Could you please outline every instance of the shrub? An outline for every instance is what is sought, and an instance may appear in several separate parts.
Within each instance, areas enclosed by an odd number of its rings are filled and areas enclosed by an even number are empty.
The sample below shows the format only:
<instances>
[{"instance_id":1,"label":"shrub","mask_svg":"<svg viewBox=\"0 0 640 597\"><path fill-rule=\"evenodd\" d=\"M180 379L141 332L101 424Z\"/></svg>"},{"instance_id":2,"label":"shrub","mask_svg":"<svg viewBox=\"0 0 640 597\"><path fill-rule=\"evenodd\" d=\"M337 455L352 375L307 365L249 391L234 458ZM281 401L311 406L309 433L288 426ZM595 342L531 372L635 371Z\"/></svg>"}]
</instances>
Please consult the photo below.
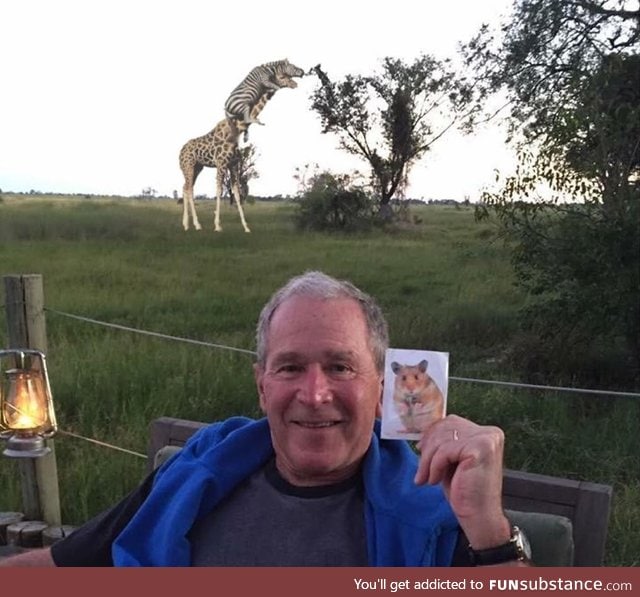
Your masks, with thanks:
<instances>
[{"instance_id":1,"label":"shrub","mask_svg":"<svg viewBox=\"0 0 640 597\"><path fill-rule=\"evenodd\" d=\"M373 222L373 202L362 189L352 184L349 176L342 176L323 171L312 178L306 190L298 201L298 209L296 215L296 222L299 228L305 230L319 230L356 231L370 228Z\"/></svg>"}]
</instances>

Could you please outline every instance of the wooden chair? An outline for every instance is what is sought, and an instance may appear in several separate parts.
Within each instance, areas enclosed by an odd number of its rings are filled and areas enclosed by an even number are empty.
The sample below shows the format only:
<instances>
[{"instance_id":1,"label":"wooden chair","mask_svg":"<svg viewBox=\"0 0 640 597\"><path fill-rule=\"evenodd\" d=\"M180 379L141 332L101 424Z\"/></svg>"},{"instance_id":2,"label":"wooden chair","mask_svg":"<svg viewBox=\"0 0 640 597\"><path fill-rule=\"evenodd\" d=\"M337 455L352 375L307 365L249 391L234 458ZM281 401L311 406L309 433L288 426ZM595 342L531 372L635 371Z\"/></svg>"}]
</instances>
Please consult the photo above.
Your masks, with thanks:
<instances>
[{"instance_id":1,"label":"wooden chair","mask_svg":"<svg viewBox=\"0 0 640 597\"><path fill-rule=\"evenodd\" d=\"M503 487L504 506L508 515L514 523L523 527L531 541L536 565L547 566L602 566L612 497L612 486L508 469L504 471ZM148 452L149 471L159 465L179 449L199 429L207 423L168 417L161 417L151 422Z\"/></svg>"},{"instance_id":2,"label":"wooden chair","mask_svg":"<svg viewBox=\"0 0 640 597\"><path fill-rule=\"evenodd\" d=\"M563 517L571 521L574 549L573 566L602 566L605 550L612 496L612 487L608 485L507 469L504 473L503 482L503 503L505 508L521 512L538 513Z\"/></svg>"}]
</instances>

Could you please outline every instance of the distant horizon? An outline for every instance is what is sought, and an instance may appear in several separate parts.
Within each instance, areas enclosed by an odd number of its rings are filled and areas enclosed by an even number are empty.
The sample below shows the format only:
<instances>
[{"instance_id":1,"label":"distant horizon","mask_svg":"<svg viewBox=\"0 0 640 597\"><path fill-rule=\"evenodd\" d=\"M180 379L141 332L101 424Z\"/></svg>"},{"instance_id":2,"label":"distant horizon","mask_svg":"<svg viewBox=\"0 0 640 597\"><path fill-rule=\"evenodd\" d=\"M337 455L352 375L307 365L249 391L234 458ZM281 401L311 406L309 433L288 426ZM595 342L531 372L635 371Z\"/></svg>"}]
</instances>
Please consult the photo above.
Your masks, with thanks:
<instances>
[{"instance_id":1,"label":"distant horizon","mask_svg":"<svg viewBox=\"0 0 640 597\"><path fill-rule=\"evenodd\" d=\"M108 199L115 198L143 200L147 201L158 200L165 200L176 201L175 197L164 194L149 195L135 194L131 195L75 192L77 193L49 191L42 191L33 189L28 191L17 191L0 189L0 199L4 195L13 195L35 197L41 196L83 198L87 199L98 198L103 198ZM413 197L397 198L393 197L391 202L413 202L426 203L432 202L477 203L471 198L459 200L449 197L437 197L421 198ZM290 201L296 199L301 194L289 195L278 194L272 195L257 195L250 192L249 196L257 201ZM194 200L216 201L216 195L198 194L194 196ZM225 194L224 199L230 199ZM183 199L181 195L176 199Z\"/></svg>"}]
</instances>

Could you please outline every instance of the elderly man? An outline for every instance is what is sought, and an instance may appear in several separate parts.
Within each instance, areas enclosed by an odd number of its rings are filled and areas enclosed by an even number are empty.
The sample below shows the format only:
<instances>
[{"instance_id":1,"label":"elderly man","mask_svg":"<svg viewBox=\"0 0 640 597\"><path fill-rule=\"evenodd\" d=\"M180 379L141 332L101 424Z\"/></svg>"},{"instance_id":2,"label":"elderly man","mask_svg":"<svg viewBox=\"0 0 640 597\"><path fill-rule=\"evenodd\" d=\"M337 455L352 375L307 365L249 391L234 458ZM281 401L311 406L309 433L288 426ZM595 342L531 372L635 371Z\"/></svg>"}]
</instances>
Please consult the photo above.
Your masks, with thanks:
<instances>
[{"instance_id":1,"label":"elderly man","mask_svg":"<svg viewBox=\"0 0 640 597\"><path fill-rule=\"evenodd\" d=\"M13 557L5 565L116 566L389 566L528 565L527 539L505 517L501 503L503 440L502 430L450 415L430 426L418 443L419 457L405 441L380 439L380 416L385 352L388 345L387 323L376 302L349 282L337 280L320 272L309 272L292 279L272 296L260 315L257 330L257 360L254 370L260 405L266 417L259 420L236 417L205 427L177 454L129 496L52 547Z\"/></svg>"}]
</instances>

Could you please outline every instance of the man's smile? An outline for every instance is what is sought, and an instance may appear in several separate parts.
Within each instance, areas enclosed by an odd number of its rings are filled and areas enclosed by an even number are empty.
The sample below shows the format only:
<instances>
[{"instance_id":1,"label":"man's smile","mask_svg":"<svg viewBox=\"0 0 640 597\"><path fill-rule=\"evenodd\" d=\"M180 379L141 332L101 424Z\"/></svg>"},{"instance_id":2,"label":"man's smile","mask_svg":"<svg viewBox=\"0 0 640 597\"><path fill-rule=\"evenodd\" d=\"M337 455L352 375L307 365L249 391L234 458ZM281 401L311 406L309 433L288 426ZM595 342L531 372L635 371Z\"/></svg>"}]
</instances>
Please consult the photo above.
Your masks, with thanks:
<instances>
[{"instance_id":1,"label":"man's smile","mask_svg":"<svg viewBox=\"0 0 640 597\"><path fill-rule=\"evenodd\" d=\"M340 424L340 421L311 421L297 420L293 420L292 423L301 427L311 429L318 429L329 428Z\"/></svg>"}]
</instances>

